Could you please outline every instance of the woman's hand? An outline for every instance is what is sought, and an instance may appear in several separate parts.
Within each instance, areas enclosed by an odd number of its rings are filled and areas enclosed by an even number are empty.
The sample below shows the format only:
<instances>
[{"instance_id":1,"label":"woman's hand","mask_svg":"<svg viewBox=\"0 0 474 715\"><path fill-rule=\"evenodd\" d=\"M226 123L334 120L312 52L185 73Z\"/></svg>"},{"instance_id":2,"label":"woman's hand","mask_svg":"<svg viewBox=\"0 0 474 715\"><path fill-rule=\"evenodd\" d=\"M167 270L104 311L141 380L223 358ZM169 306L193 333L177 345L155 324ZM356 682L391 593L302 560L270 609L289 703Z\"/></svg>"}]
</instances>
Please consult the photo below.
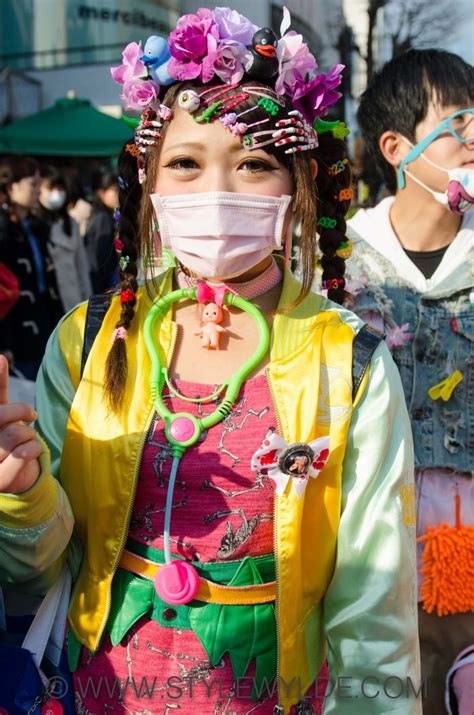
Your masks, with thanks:
<instances>
[{"instance_id":1,"label":"woman's hand","mask_svg":"<svg viewBox=\"0 0 474 715\"><path fill-rule=\"evenodd\" d=\"M24 403L10 403L8 392L8 362L5 356L0 355L0 492L19 493L27 490L36 482L40 473L40 467L38 459L41 453L41 447L36 438L36 431L28 423L36 419L37 415L32 407Z\"/></svg>"}]
</instances>

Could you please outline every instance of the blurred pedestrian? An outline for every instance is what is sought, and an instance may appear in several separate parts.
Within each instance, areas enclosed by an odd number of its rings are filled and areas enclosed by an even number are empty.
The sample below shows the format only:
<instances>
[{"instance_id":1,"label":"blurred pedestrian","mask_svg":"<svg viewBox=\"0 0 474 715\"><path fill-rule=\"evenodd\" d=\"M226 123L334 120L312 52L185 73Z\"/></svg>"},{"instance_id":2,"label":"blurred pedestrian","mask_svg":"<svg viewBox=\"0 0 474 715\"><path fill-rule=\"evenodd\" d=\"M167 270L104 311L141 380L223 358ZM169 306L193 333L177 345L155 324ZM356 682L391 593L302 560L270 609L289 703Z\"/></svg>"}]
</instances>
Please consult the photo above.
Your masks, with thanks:
<instances>
[{"instance_id":1,"label":"blurred pedestrian","mask_svg":"<svg viewBox=\"0 0 474 715\"><path fill-rule=\"evenodd\" d=\"M0 261L16 275L20 285L21 294L19 300L1 322L0 339L0 351L9 353L10 360L28 379L35 379L49 336L61 315L61 304L57 290L54 267L47 251L48 227L34 212L38 205L40 189L40 177L38 163L30 158L18 156L5 156L0 159L0 191L3 195L3 203L0 209Z\"/></svg>"},{"instance_id":2,"label":"blurred pedestrian","mask_svg":"<svg viewBox=\"0 0 474 715\"><path fill-rule=\"evenodd\" d=\"M76 220L79 226L80 234L84 238L92 211L92 204L86 200L85 189L78 172L75 172L65 177L67 189L68 204L67 208L70 216Z\"/></svg>"},{"instance_id":3,"label":"blurred pedestrian","mask_svg":"<svg viewBox=\"0 0 474 715\"><path fill-rule=\"evenodd\" d=\"M85 239L87 253L90 265L90 274L94 293L102 293L117 283L118 277L118 260L114 245L115 224L114 219L114 211L118 204L118 180L116 175L110 171L97 177L95 181L95 197L90 220L87 229Z\"/></svg>"},{"instance_id":4,"label":"blurred pedestrian","mask_svg":"<svg viewBox=\"0 0 474 715\"><path fill-rule=\"evenodd\" d=\"M474 464L474 319L473 300L474 200L474 69L454 54L436 50L412 50L385 65L363 95L357 117L366 146L377 163L393 196L383 199L374 209L360 210L349 223L353 231L353 255L348 264L354 311L383 330L400 372L411 417L416 456L417 513L419 592L419 625L423 679L428 683L424 711L430 715L445 715L444 686L447 673L459 652L474 643L474 578L472 573L474 512L471 471ZM470 667L473 682L474 664L463 662L463 674Z\"/></svg>"},{"instance_id":5,"label":"blurred pedestrian","mask_svg":"<svg viewBox=\"0 0 474 715\"><path fill-rule=\"evenodd\" d=\"M67 210L67 194L65 181L57 169L51 165L41 169L41 188L39 197L41 218L49 225L50 229L48 248L55 267L58 288L64 312L68 311L92 294L92 290L89 272L89 265L78 224L69 214Z\"/></svg>"}]
</instances>

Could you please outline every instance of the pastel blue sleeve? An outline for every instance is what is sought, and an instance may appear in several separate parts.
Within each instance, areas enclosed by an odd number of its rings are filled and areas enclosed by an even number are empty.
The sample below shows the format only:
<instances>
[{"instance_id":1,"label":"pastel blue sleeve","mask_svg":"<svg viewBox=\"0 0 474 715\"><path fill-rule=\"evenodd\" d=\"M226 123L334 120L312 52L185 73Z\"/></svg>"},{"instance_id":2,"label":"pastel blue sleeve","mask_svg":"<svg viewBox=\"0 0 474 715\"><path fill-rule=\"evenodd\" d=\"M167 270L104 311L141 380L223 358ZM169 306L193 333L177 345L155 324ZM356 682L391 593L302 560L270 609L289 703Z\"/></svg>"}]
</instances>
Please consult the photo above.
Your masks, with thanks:
<instances>
[{"instance_id":1,"label":"pastel blue sleeve","mask_svg":"<svg viewBox=\"0 0 474 715\"><path fill-rule=\"evenodd\" d=\"M335 571L325 598L323 613L331 680L323 715L365 715L394 713L416 715L422 713L417 622L415 535L414 460L411 430L398 370L383 342L374 353L367 388L360 402L354 409L343 467L343 495Z\"/></svg>"}]
</instances>

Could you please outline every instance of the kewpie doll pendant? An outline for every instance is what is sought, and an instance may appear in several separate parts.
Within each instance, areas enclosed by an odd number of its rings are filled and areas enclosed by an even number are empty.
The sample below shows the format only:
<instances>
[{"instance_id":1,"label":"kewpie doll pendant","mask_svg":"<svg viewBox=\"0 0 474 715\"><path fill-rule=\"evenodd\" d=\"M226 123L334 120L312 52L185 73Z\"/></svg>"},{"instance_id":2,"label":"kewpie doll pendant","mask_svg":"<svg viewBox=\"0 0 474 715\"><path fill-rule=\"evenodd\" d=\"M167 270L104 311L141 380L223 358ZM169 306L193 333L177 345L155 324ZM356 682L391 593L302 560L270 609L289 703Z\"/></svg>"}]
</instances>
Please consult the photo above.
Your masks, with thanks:
<instances>
[{"instance_id":1,"label":"kewpie doll pendant","mask_svg":"<svg viewBox=\"0 0 474 715\"><path fill-rule=\"evenodd\" d=\"M201 318L201 326L200 330L196 331L195 335L201 337L201 346L205 348L219 350L219 344L220 334L227 331L218 323L221 323L223 319L223 309L215 303L211 302L204 306Z\"/></svg>"}]
</instances>

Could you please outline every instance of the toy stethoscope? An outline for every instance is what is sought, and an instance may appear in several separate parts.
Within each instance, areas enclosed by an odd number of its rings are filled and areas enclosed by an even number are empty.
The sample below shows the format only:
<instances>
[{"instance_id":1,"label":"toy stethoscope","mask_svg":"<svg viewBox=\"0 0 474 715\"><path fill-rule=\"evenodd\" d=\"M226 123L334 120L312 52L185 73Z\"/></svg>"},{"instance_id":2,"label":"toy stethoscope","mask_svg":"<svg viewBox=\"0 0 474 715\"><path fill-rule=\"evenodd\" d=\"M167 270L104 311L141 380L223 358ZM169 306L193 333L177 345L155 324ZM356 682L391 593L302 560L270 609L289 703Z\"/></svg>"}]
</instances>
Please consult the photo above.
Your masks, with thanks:
<instances>
[{"instance_id":1,"label":"toy stethoscope","mask_svg":"<svg viewBox=\"0 0 474 715\"><path fill-rule=\"evenodd\" d=\"M164 523L164 548L165 564L161 565L155 577L155 588L158 594L165 602L175 605L187 603L193 599L199 589L199 575L192 564L184 560L172 560L170 548L170 525L173 493L180 460L187 448L197 443L201 436L206 430L222 421L232 409L244 381L263 359L268 350L270 341L270 332L265 318L258 308L247 300L230 292L225 292L224 305L234 306L244 311L254 319L258 329L259 343L255 352L246 362L211 395L205 398L187 398L174 389L170 383L167 368L162 363L160 352L156 347L154 338L165 315L174 303L184 300L197 300L197 287L174 290L155 302L147 315L144 325L145 342L151 361L151 375L150 380L151 394L155 410L163 420L165 425L165 435L172 449L173 459L167 492ZM187 412L172 413L165 404L162 393L165 383L174 395L189 402L200 403L211 402L226 388L223 399L212 413L200 419Z\"/></svg>"}]
</instances>

